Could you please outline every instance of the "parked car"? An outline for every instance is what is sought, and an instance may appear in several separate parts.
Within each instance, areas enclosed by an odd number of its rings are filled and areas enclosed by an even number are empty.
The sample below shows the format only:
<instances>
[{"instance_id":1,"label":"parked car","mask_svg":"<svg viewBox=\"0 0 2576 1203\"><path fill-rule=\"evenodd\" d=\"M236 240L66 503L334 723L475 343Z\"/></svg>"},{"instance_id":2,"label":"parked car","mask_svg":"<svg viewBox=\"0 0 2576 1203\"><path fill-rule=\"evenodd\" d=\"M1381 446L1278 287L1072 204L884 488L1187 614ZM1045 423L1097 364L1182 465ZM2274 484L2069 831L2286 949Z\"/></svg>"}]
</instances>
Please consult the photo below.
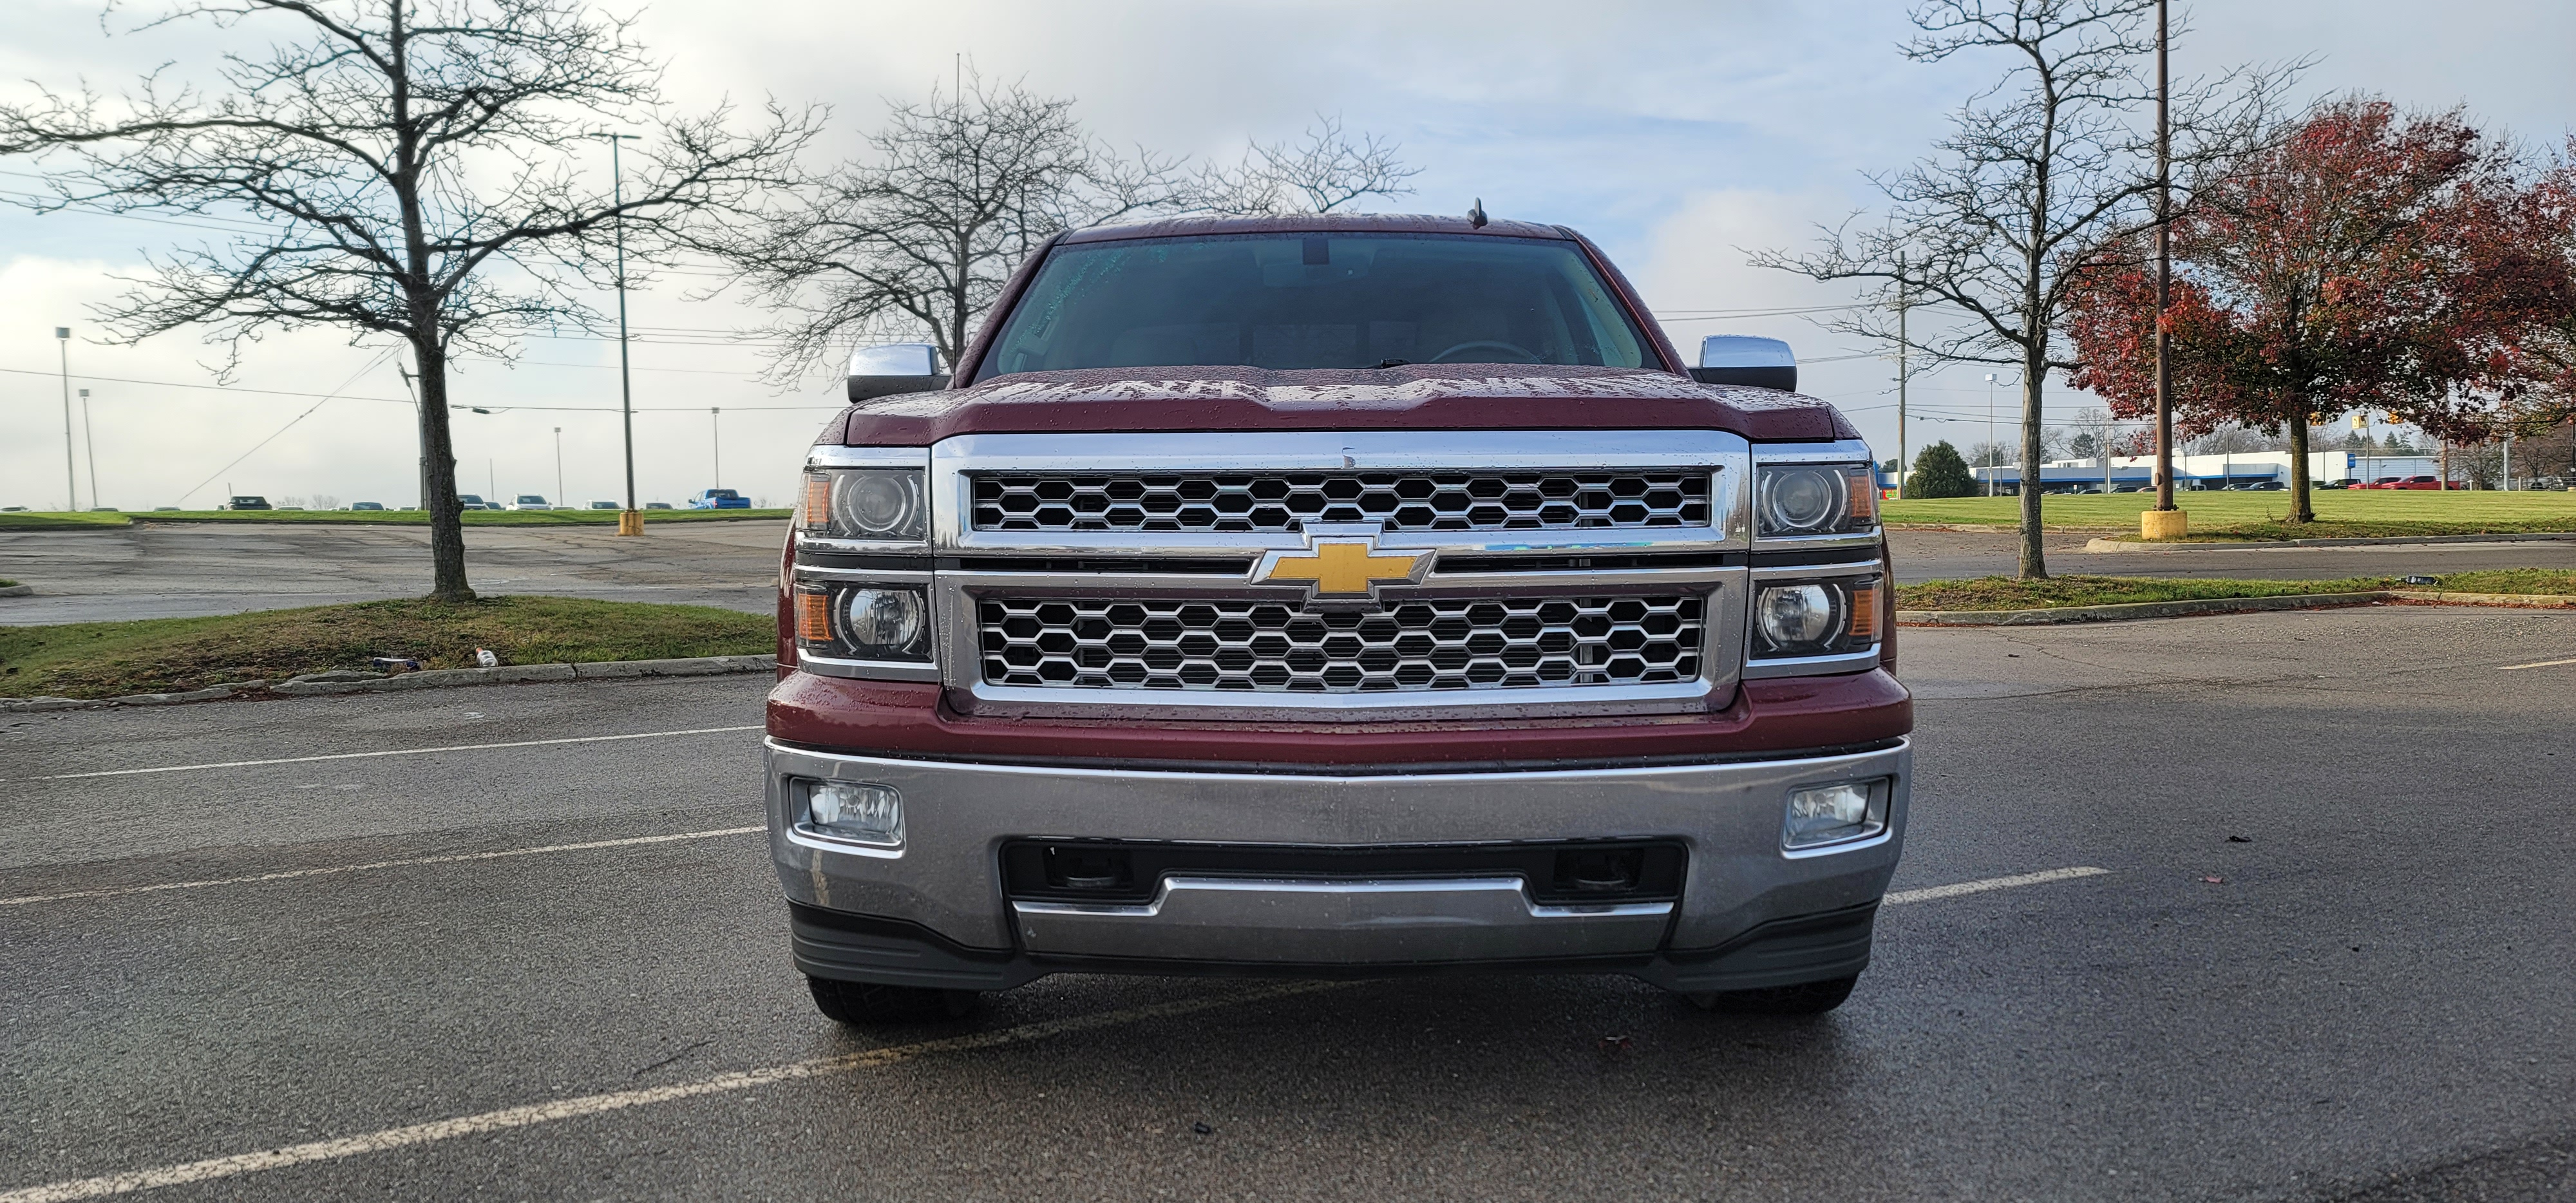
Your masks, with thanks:
<instances>
[{"instance_id":1,"label":"parked car","mask_svg":"<svg viewBox=\"0 0 2576 1203\"><path fill-rule=\"evenodd\" d=\"M255 495L238 495L232 496L222 508L235 511L265 511L274 508L264 497Z\"/></svg>"},{"instance_id":2,"label":"parked car","mask_svg":"<svg viewBox=\"0 0 2576 1203\"><path fill-rule=\"evenodd\" d=\"M1341 214L1181 220L1075 231L1044 243L950 370L923 344L859 349L846 382L852 407L803 463L807 496L777 597L782 672L766 704L765 807L793 963L825 1016L857 1026L938 1014L1058 971L1364 976L1475 971L1628 973L1712 1010L1811 1015L1840 1005L1868 965L1874 919L1901 853L1912 774L1908 693L1891 675L1893 600L1868 447L1830 404L1794 393L1796 362L1776 339L1717 335L1687 364L1595 245L1562 227L1487 219ZM1327 410L1307 391L1404 400ZM1517 482L1583 479L1560 498ZM1615 524L1618 556L1592 552Z\"/></svg>"},{"instance_id":3,"label":"parked car","mask_svg":"<svg viewBox=\"0 0 2576 1203\"><path fill-rule=\"evenodd\" d=\"M550 510L554 508L543 495L526 494L518 495L507 508L514 510Z\"/></svg>"},{"instance_id":4,"label":"parked car","mask_svg":"<svg viewBox=\"0 0 2576 1203\"><path fill-rule=\"evenodd\" d=\"M2439 476L2431 474L2418 474L2404 477L2382 487L2401 490L2414 490L2443 491L2443 483Z\"/></svg>"},{"instance_id":5,"label":"parked car","mask_svg":"<svg viewBox=\"0 0 2576 1203\"><path fill-rule=\"evenodd\" d=\"M153 512L181 512L181 507L175 506L155 506Z\"/></svg>"},{"instance_id":6,"label":"parked car","mask_svg":"<svg viewBox=\"0 0 2576 1203\"><path fill-rule=\"evenodd\" d=\"M675 507L670 503L657 501L645 503L642 508L648 510L671 510Z\"/></svg>"},{"instance_id":7,"label":"parked car","mask_svg":"<svg viewBox=\"0 0 2576 1203\"><path fill-rule=\"evenodd\" d=\"M721 509L750 508L750 501L732 489L710 488L690 497L685 504L689 509Z\"/></svg>"},{"instance_id":8,"label":"parked car","mask_svg":"<svg viewBox=\"0 0 2576 1203\"><path fill-rule=\"evenodd\" d=\"M462 510L481 510L489 507L479 495L469 494L458 494L458 501Z\"/></svg>"},{"instance_id":9,"label":"parked car","mask_svg":"<svg viewBox=\"0 0 2576 1203\"><path fill-rule=\"evenodd\" d=\"M621 508L619 502L594 500L586 503L586 508L592 510L617 510Z\"/></svg>"},{"instance_id":10,"label":"parked car","mask_svg":"<svg viewBox=\"0 0 2576 1203\"><path fill-rule=\"evenodd\" d=\"M349 510L356 511L381 512L387 508L381 503L370 501L359 501L351 503Z\"/></svg>"}]
</instances>

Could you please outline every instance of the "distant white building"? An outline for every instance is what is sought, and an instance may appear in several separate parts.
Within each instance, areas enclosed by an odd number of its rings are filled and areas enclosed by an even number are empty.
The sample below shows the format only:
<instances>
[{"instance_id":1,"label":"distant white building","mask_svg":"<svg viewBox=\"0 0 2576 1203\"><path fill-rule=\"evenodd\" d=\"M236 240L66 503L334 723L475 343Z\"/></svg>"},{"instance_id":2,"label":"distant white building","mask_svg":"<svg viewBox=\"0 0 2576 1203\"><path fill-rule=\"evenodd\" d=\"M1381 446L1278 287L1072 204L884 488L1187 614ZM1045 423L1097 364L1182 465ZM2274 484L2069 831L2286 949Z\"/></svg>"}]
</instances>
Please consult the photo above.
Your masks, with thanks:
<instances>
[{"instance_id":1,"label":"distant white building","mask_svg":"<svg viewBox=\"0 0 2576 1203\"><path fill-rule=\"evenodd\" d=\"M2176 487L2191 490L2218 489L2276 481L2286 486L2291 475L2289 451L2176 456ZM2314 484L2367 483L2385 478L2438 473L2438 459L2427 455L2385 455L2343 451L2309 452L2310 479ZM2044 488L2101 488L2105 478L2104 457L2055 460L2041 465ZM2107 469L2112 489L2152 488L2154 456L2111 456ZM2007 489L2017 486L2021 476L2017 466L1973 468L1976 479Z\"/></svg>"}]
</instances>

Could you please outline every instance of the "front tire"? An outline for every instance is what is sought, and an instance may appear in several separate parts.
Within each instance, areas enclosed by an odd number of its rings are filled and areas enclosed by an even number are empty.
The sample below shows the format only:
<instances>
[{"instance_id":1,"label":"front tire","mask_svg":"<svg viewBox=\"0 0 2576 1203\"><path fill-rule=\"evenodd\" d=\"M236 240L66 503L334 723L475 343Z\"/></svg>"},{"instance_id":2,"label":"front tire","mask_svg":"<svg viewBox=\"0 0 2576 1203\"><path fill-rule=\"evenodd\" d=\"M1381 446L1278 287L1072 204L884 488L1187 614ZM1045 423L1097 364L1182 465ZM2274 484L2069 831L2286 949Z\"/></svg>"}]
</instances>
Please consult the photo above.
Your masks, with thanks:
<instances>
[{"instance_id":1,"label":"front tire","mask_svg":"<svg viewBox=\"0 0 2576 1203\"><path fill-rule=\"evenodd\" d=\"M818 1010L830 1020L853 1027L875 1027L965 1017L973 1012L980 995L974 991L893 986L808 977L809 990Z\"/></svg>"},{"instance_id":2,"label":"front tire","mask_svg":"<svg viewBox=\"0 0 2576 1203\"><path fill-rule=\"evenodd\" d=\"M1785 986L1743 990L1693 993L1685 997L1702 1010L1730 1014L1793 1016L1816 1015L1830 1012L1847 1000L1859 979L1853 976Z\"/></svg>"}]
</instances>

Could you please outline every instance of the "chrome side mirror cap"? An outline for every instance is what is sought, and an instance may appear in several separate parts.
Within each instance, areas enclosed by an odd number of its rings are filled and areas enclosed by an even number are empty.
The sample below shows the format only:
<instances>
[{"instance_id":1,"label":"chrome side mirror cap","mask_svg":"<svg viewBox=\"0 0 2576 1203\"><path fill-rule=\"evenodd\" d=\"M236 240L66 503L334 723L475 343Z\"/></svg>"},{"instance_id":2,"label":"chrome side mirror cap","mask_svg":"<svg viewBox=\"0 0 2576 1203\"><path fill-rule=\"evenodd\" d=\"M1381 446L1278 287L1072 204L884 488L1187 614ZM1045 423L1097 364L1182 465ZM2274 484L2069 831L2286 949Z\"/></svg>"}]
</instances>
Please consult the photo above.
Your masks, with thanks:
<instances>
[{"instance_id":1,"label":"chrome side mirror cap","mask_svg":"<svg viewBox=\"0 0 2576 1203\"><path fill-rule=\"evenodd\" d=\"M931 344L899 343L856 348L851 355L847 387L848 399L853 402L884 396L941 389L949 383L950 375L937 371L937 352Z\"/></svg>"},{"instance_id":2,"label":"chrome side mirror cap","mask_svg":"<svg viewBox=\"0 0 2576 1203\"><path fill-rule=\"evenodd\" d=\"M1690 370L1691 378L1703 383L1748 386L1794 392L1797 386L1797 370L1795 356L1785 341L1766 337L1737 335L1714 335L1703 338L1699 366Z\"/></svg>"}]
</instances>

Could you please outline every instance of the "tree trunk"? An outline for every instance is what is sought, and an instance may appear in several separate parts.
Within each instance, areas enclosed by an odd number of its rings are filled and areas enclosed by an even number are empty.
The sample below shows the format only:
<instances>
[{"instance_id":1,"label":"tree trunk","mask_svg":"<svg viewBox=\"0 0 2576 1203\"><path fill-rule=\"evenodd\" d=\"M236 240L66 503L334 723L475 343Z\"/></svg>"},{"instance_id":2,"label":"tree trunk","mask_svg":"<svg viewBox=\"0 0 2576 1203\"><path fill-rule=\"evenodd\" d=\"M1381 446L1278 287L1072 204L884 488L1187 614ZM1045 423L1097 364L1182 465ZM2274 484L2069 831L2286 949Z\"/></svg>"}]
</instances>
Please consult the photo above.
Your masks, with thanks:
<instances>
[{"instance_id":1,"label":"tree trunk","mask_svg":"<svg viewBox=\"0 0 2576 1203\"><path fill-rule=\"evenodd\" d=\"M2314 521L2311 499L2311 484L2308 455L2310 440L2303 397L2297 408L2301 411L2289 422L2291 508L2288 520L2293 523L2308 523Z\"/></svg>"},{"instance_id":2,"label":"tree trunk","mask_svg":"<svg viewBox=\"0 0 2576 1203\"><path fill-rule=\"evenodd\" d=\"M2043 345L2026 352L2023 368L2023 399L2021 463L2019 495L2021 528L2019 577L2026 580L2047 578L2042 541L2042 502L2044 482L2042 478L2042 394L2047 369Z\"/></svg>"},{"instance_id":3,"label":"tree trunk","mask_svg":"<svg viewBox=\"0 0 2576 1203\"><path fill-rule=\"evenodd\" d=\"M433 572L432 599L451 602L471 601L477 596L467 583L461 520L446 389L444 347L416 338L412 344L419 370L421 441L427 461L423 505L428 514Z\"/></svg>"}]
</instances>

